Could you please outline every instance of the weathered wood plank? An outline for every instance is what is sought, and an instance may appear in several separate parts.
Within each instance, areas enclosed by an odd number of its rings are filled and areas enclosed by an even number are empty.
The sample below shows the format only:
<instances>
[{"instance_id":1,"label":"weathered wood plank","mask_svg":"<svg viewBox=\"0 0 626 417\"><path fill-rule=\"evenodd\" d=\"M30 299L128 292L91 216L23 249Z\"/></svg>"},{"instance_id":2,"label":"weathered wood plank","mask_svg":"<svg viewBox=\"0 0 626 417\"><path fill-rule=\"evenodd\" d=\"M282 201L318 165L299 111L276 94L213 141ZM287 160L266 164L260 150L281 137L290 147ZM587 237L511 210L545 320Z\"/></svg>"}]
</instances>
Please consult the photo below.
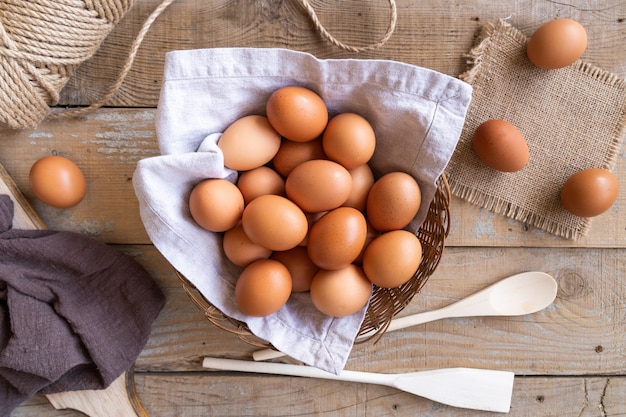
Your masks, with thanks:
<instances>
[{"instance_id":1,"label":"weathered wood plank","mask_svg":"<svg viewBox=\"0 0 626 417\"><path fill-rule=\"evenodd\" d=\"M321 58L355 57L392 59L434 69L455 76L465 70L465 57L481 24L504 17L529 36L540 24L555 17L573 17L586 26L590 41L584 59L621 76L626 76L626 3L620 0L596 2L512 1L471 0L463 2L398 0L398 25L389 43L379 50L356 54L339 49L320 37L296 0L226 1L177 0L156 22L139 51L134 67L110 105L137 109L103 109L81 118L45 122L37 128L19 132L0 130L0 161L50 228L76 231L117 246L147 267L166 294L167 305L155 323L150 340L137 361L137 389L147 409L153 416L258 415L407 416L411 415L470 416L495 415L447 407L385 387L283 377L207 372L200 367L202 357L208 355L249 358L255 348L210 324L189 299L168 263L151 245L140 221L131 180L137 160L158 154L153 124L161 85L164 56L168 50L217 47L281 47L310 52ZM623 375L625 296L626 204L624 192L612 209L595 220L589 236L576 242L558 238L454 199L451 206L453 224L442 264L402 315L445 306L506 276L533 268L553 274L560 284L556 302L542 312L518 318L463 318L444 320L388 334L378 343L355 346L347 368L377 372L395 372L452 366L472 366L516 371L517 376L510 416L590 416L626 414L626 379ZM90 61L80 67L61 94L61 106L86 104L97 100L113 82L142 23L161 0L139 0ZM52 153L68 156L84 169L89 185L87 198L71 210L53 209L35 199L28 184L28 169L38 157ZM388 1L310 0L324 26L340 40L358 47L379 39L387 23ZM78 417L80 412L53 410L44 396L36 396L17 409L11 417L42 416ZM621 153L616 171L620 183L626 183L626 155Z\"/></svg>"},{"instance_id":2,"label":"weathered wood plank","mask_svg":"<svg viewBox=\"0 0 626 417\"><path fill-rule=\"evenodd\" d=\"M594 375L618 374L622 372L624 354L623 335L626 331L624 303L626 288L620 277L626 276L625 253L623 249L560 248L551 250L510 248L449 248L436 272L401 315L409 314L443 307L507 276L527 270L541 270L554 276L559 285L557 300L542 312L520 317L491 317L446 319L387 334L376 344L369 342L355 346L347 364L349 369L378 372L395 372L457 366L483 367L514 371L524 375ZM120 246L122 250L132 255L150 271L166 294L167 305L155 323L151 337L137 362L137 371L196 371L200 369L202 356L220 356L248 358L256 348L241 341L234 335L219 329L209 322L187 296L170 266L152 246Z\"/></svg>"},{"instance_id":3,"label":"weathered wood plank","mask_svg":"<svg viewBox=\"0 0 626 417\"><path fill-rule=\"evenodd\" d=\"M573 377L516 377L510 413L500 414L453 408L383 386L357 384L290 377L203 372L190 374L139 373L135 376L137 389L143 403L150 415L160 417L251 416L266 417L291 416L375 417L390 416L397 417L422 415L427 416L474 417L508 416L513 417L548 417L557 415L561 417L580 417L616 416L626 413L626 406L623 400L626 390L626 378L621 376L581 378ZM83 415L69 410L59 411L53 410L43 397L37 396L26 402L13 413L12 417L48 416L53 417L77 417Z\"/></svg>"},{"instance_id":4,"label":"weathered wood plank","mask_svg":"<svg viewBox=\"0 0 626 417\"><path fill-rule=\"evenodd\" d=\"M0 130L0 160L33 207L51 229L71 230L109 242L122 243L149 243L138 213L137 202L131 181L137 161L142 158L158 154L154 129L154 109L129 111L119 110L102 110L85 117L48 121L36 128L19 131ZM46 205L34 197L28 181L29 169L38 158L51 154L57 154L73 160L82 170L87 180L87 193L82 202L71 209L59 209Z\"/></svg>"},{"instance_id":5,"label":"weathered wood plank","mask_svg":"<svg viewBox=\"0 0 626 417\"><path fill-rule=\"evenodd\" d=\"M131 181L137 160L158 155L154 122L156 111L152 109L101 109L88 115L73 119L46 121L36 128L20 131L0 130L0 160L35 209L50 228L71 230L83 233L111 243L150 243L139 217L137 201ZM588 236L575 241L558 237L480 208L456 198L451 201L452 226L447 246L477 246L622 247L626 247L626 193L620 193L617 201L609 211L594 219L591 231ZM56 209L46 205L35 198L28 183L28 170L38 158L52 153L67 156L82 168L88 181L87 195L79 205L71 209ZM626 153L619 155L615 172L619 182L626 185Z\"/></svg>"},{"instance_id":6,"label":"weathered wood plank","mask_svg":"<svg viewBox=\"0 0 626 417\"><path fill-rule=\"evenodd\" d=\"M169 50L220 47L280 47L310 52L321 58L352 57L392 59L430 68L455 76L465 70L464 55L472 45L475 34L482 23L505 18L529 36L542 23L554 17L571 17L578 20L589 29L589 46L584 58L610 71L626 76L626 51L623 47L626 10L626 4L618 0L585 4L574 2L495 2L487 0L474 0L461 3L450 1L398 1L398 21L394 34L385 46L378 50L357 54L345 51L331 44L319 35L298 1L216 1L178 0L155 22L136 58L134 66L118 94L109 104L116 106L155 106L158 99L165 53ZM124 19L105 41L97 54L79 68L62 92L61 105L87 104L96 101L113 82L143 21L161 0L142 0L137 2ZM388 24L389 6L386 0L366 2L358 0L316 0L311 2L325 28L340 41L359 47L375 42L383 35Z\"/></svg>"}]
</instances>

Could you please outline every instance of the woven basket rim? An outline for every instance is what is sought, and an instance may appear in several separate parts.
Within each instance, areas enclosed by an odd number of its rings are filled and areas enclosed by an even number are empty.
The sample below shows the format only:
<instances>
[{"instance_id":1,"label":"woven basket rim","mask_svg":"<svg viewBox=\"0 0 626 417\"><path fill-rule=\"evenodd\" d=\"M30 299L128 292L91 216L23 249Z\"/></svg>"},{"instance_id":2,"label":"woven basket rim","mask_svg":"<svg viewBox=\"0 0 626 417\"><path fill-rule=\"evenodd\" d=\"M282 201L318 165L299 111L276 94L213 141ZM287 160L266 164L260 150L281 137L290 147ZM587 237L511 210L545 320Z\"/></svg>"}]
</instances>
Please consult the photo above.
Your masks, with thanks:
<instances>
[{"instance_id":1,"label":"woven basket rim","mask_svg":"<svg viewBox=\"0 0 626 417\"><path fill-rule=\"evenodd\" d=\"M435 195L430 205L426 219L416 234L422 245L422 260L416 272L408 282L396 288L391 289L374 286L368 309L355 341L359 343L380 339L386 331L393 318L406 307L421 290L440 263L443 253L446 239L450 230L450 212L449 208L451 196L450 187L446 177L443 173L437 181L437 187ZM256 336L245 323L228 316L207 300L187 278L178 271L174 271L181 281L183 289L191 300L204 314L208 321L220 329L236 335L245 342L251 345L263 348L271 347L270 343Z\"/></svg>"}]
</instances>

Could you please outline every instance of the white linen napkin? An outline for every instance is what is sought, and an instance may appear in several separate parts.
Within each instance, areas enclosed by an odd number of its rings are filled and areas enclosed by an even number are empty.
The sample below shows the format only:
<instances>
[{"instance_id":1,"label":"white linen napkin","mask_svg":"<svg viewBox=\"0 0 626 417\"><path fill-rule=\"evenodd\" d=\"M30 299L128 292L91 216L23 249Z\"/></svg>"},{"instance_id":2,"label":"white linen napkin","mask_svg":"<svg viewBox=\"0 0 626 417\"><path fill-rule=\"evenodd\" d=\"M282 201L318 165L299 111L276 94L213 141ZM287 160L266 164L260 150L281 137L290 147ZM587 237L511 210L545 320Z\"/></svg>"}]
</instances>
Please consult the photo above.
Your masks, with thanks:
<instances>
[{"instance_id":1,"label":"white linen napkin","mask_svg":"<svg viewBox=\"0 0 626 417\"><path fill-rule=\"evenodd\" d=\"M266 318L247 317L239 311L234 301L234 286L241 269L226 260L221 245L221 235L208 232L196 225L190 215L187 201L192 187L205 178L226 178L235 183L238 173L223 167L223 156L216 144L221 132L235 120L250 114L265 114L265 102L271 93L282 86L297 85L309 88L319 94L325 102L331 116L340 112L355 112L366 118L373 125L377 138L377 149L369 165L379 174L399 170L412 174L420 184L423 201L419 213L407 229L416 231L422 223L436 190L436 183L446 166L456 146L471 98L472 86L455 78L427 69L389 60L318 59L310 54L282 49L237 48L172 51L167 54L163 85L157 113L156 128L161 156L143 159L138 164L133 180L143 223L154 245L176 269L195 285L205 298L227 315L246 323L253 333L295 359L333 373L339 373L344 367L365 314L366 307L356 314L341 318L331 318L317 312L306 294L293 294L285 307Z\"/></svg>"}]
</instances>

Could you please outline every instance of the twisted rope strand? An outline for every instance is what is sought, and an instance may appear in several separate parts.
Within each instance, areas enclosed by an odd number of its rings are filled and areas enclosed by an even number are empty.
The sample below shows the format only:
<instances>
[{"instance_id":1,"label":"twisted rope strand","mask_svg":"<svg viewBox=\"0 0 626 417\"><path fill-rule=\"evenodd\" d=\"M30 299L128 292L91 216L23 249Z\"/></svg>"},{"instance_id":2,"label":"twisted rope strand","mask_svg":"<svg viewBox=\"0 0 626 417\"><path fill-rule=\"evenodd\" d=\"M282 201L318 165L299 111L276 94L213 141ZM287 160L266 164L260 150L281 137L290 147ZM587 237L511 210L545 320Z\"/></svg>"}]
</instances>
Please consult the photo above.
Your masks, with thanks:
<instances>
[{"instance_id":1,"label":"twisted rope strand","mask_svg":"<svg viewBox=\"0 0 626 417\"><path fill-rule=\"evenodd\" d=\"M0 0L0 89L0 121L15 129L34 127L48 115L50 106L58 102L60 92L77 66L95 54L102 42L130 7L132 0L89 0L83 1L71 0Z\"/></svg>"},{"instance_id":2,"label":"twisted rope strand","mask_svg":"<svg viewBox=\"0 0 626 417\"><path fill-rule=\"evenodd\" d=\"M361 47L356 47L348 45L338 40L326 30L320 21L314 9L307 0L297 0L307 12L317 31L331 43L345 50L357 53L377 49L384 45L390 38L394 32L397 21L397 8L395 0L389 0L390 10L390 18L386 32L380 40L369 45Z\"/></svg>"},{"instance_id":3,"label":"twisted rope strand","mask_svg":"<svg viewBox=\"0 0 626 417\"><path fill-rule=\"evenodd\" d=\"M34 127L47 117L56 119L84 114L101 107L117 93L132 66L140 46L153 23L174 0L163 0L146 20L131 46L128 56L114 83L99 100L89 106L50 115L50 106L58 103L60 92L78 66L95 54L104 40L133 4L133 0L0 0L0 90L0 122L14 129ZM307 12L317 31L331 43L345 50L357 53L379 48L387 42L394 32L397 20L397 8L395 0L389 0L390 14L387 30L383 37L375 43L361 47L351 46L337 40L324 28L308 0L297 0Z\"/></svg>"},{"instance_id":4,"label":"twisted rope strand","mask_svg":"<svg viewBox=\"0 0 626 417\"><path fill-rule=\"evenodd\" d=\"M103 96L97 101L89 106L77 109L49 115L49 118L53 119L84 114L92 111L103 106L119 89L128 73L132 67L134 60L144 38L153 23L168 6L176 0L164 0L152 13L146 20L134 41L127 59L115 82Z\"/></svg>"}]
</instances>

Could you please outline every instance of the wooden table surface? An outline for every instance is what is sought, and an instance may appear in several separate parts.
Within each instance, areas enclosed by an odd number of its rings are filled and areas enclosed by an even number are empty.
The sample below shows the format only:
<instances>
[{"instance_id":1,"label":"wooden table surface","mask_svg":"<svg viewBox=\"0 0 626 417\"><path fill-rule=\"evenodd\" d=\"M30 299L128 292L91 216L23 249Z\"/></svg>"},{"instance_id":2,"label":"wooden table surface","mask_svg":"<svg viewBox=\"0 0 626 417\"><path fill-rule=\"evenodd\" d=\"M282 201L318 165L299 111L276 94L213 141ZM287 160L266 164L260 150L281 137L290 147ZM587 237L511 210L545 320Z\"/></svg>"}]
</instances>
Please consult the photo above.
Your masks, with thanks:
<instances>
[{"instance_id":1,"label":"wooden table surface","mask_svg":"<svg viewBox=\"0 0 626 417\"><path fill-rule=\"evenodd\" d=\"M281 47L310 52L319 57L385 58L420 65L457 77L465 68L465 56L482 24L503 18L529 36L540 24L557 17L570 17L584 24L590 41L583 59L626 78L626 3L622 0L504 1L482 0L397 0L398 22L391 40L380 50L355 54L330 44L318 34L298 1L178 0L160 16L145 39L130 74L108 107L78 118L43 122L39 127L22 131L0 130L0 161L50 228L78 232L107 243L134 257L148 269L168 297L166 306L154 324L152 335L135 366L136 389L149 414L156 417L181 416L487 416L495 413L457 409L381 386L298 378L206 371L200 366L204 355L249 359L255 348L209 323L184 292L173 270L149 241L140 219L131 180L137 161L158 154L154 124L165 54L169 50L236 46ZM459 366L515 371L516 375L510 416L626 416L626 193L622 193L610 211L595 219L589 236L577 241L566 240L478 208L453 197L451 204L451 230L442 262L425 287L401 315L444 306L506 276L528 270L542 270L556 277L560 289L554 304L539 313L515 318L465 318L442 320L386 335L379 343L355 346L345 369L378 372L403 372ZM136 0L133 8L110 35L94 58L80 67L62 92L62 105L84 105L97 100L112 83L141 24L161 0ZM357 46L375 42L385 31L390 6L385 0L310 0L324 26L341 41ZM54 209L36 200L28 184L28 172L35 159L55 152L73 159L84 171L89 185L85 200L73 209ZM35 396L16 410L11 417L78 416L79 412L54 410L43 396ZM621 184L626 184L626 157L621 151L615 172Z\"/></svg>"}]
</instances>

